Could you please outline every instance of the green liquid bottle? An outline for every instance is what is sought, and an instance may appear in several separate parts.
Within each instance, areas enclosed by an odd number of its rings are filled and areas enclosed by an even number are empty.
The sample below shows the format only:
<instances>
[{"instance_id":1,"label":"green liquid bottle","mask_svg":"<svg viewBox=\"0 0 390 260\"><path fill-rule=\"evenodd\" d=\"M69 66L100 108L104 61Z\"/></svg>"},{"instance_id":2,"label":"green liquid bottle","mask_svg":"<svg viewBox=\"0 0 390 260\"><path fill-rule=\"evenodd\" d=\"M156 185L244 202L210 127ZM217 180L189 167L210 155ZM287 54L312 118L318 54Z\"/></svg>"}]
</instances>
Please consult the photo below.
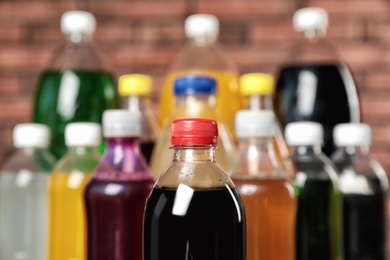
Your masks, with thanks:
<instances>
[{"instance_id":1,"label":"green liquid bottle","mask_svg":"<svg viewBox=\"0 0 390 260\"><path fill-rule=\"evenodd\" d=\"M286 140L289 145L293 147L293 152L291 156L291 160L296 168L295 185L298 198L298 203L296 229L296 259L303 260L343 260L342 221L342 198L338 181L337 173L331 162L321 151L321 145L323 141L323 129L319 123L309 122L297 122L287 124L286 129Z\"/></svg>"},{"instance_id":2,"label":"green liquid bottle","mask_svg":"<svg viewBox=\"0 0 390 260\"><path fill-rule=\"evenodd\" d=\"M54 53L49 69L45 70L39 77L34 101L32 118L33 122L44 124L50 128L52 134L50 146L50 151L59 159L66 151L66 147L64 138L65 126L70 123L75 122L94 122L101 123L103 111L107 109L119 107L119 101L114 76L104 68L103 63L98 53L94 48L92 44L92 35L95 29L95 20L92 14L80 11L71 11L66 13L62 16L61 23L61 28L66 37L66 42Z\"/></svg>"}]
</instances>

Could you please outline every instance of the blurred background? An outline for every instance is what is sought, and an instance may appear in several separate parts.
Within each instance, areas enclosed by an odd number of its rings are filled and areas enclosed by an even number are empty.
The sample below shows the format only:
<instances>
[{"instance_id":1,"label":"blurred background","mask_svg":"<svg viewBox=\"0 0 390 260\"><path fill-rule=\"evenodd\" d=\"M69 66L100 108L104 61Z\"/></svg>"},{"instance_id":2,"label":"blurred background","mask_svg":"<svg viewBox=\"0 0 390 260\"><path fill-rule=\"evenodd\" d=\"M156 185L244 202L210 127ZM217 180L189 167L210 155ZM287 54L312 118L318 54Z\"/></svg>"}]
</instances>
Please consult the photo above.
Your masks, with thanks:
<instances>
[{"instance_id":1,"label":"blurred background","mask_svg":"<svg viewBox=\"0 0 390 260\"><path fill-rule=\"evenodd\" d=\"M184 21L188 15L196 13L209 13L217 16L220 21L220 41L227 53L237 65L241 73L254 72L276 73L279 66L287 59L289 50L299 37L292 27L292 15L298 8L312 6L325 8L329 14L328 40L338 49L341 59L345 61L350 68L357 83L361 102L362 120L373 127L374 138L372 150L379 162L390 172L390 84L390 0L318 0L314 1L290 0L134 0L0 0L0 166L13 150L11 136L13 127L18 123L30 121L32 99L38 74L47 66L53 50L64 37L60 29L60 19L63 12L76 9L91 11L97 18L97 29L94 40L113 72L118 76L127 73L143 73L151 75L154 80L153 102L157 103L164 75L185 42Z\"/></svg>"}]
</instances>

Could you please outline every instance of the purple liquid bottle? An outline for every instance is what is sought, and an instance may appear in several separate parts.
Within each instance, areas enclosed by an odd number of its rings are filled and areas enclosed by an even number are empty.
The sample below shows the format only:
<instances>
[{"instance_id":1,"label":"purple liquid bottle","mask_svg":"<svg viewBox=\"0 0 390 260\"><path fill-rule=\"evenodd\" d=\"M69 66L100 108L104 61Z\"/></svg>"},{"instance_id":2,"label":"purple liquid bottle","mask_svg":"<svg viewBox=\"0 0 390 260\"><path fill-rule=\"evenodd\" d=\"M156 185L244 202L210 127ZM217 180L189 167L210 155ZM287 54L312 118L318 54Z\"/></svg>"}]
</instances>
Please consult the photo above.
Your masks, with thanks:
<instances>
[{"instance_id":1,"label":"purple liquid bottle","mask_svg":"<svg viewBox=\"0 0 390 260\"><path fill-rule=\"evenodd\" d=\"M142 260L142 225L145 202L154 183L141 152L138 137L140 133L140 117L126 110L106 110L103 115L103 131L107 144L106 151L97 169L91 178L84 191L84 196L87 224L87 260Z\"/></svg>"}]
</instances>

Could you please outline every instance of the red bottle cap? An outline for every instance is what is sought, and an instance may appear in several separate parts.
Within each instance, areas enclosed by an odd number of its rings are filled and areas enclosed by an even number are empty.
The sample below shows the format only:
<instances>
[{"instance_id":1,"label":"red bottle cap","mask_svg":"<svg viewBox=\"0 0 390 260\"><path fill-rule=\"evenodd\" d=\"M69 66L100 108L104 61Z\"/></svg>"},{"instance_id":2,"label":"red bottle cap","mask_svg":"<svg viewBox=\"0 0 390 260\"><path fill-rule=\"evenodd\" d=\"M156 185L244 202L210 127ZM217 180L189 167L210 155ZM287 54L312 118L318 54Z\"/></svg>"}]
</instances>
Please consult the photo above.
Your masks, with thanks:
<instances>
[{"instance_id":1,"label":"red bottle cap","mask_svg":"<svg viewBox=\"0 0 390 260\"><path fill-rule=\"evenodd\" d=\"M217 145L218 133L218 126L215 120L208 119L202 118L185 118L183 119L174 120L171 127L171 141L172 145Z\"/></svg>"}]
</instances>

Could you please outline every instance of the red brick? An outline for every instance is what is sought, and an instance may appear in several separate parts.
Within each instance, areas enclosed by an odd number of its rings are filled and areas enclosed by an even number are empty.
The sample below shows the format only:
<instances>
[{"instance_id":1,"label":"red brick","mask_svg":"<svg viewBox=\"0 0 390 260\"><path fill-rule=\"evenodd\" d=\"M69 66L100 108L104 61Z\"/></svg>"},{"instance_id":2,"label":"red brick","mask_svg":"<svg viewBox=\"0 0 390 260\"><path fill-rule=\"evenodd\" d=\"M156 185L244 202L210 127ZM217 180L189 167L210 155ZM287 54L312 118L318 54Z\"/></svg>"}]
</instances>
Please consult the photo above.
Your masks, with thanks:
<instances>
[{"instance_id":1,"label":"red brick","mask_svg":"<svg viewBox=\"0 0 390 260\"><path fill-rule=\"evenodd\" d=\"M49 46L44 46L42 45L38 46L8 45L7 44L6 48L0 48L0 68L8 70L39 70L46 66L48 63L55 45Z\"/></svg>"},{"instance_id":2,"label":"red brick","mask_svg":"<svg viewBox=\"0 0 390 260\"><path fill-rule=\"evenodd\" d=\"M252 0L243 1L239 0L218 0L214 1L204 0L199 0L198 8L194 11L200 13L208 13L213 14L221 18L236 18L238 17L242 19L258 18L267 17L271 17L276 15L281 16L290 16L295 10L295 1L285 0L262 1Z\"/></svg>"},{"instance_id":3,"label":"red brick","mask_svg":"<svg viewBox=\"0 0 390 260\"><path fill-rule=\"evenodd\" d=\"M381 18L369 19L367 21L367 36L369 40L379 41L383 41L386 45L390 39L390 29L389 31L390 25L390 20L387 16L386 18L379 19Z\"/></svg>"},{"instance_id":4,"label":"red brick","mask_svg":"<svg viewBox=\"0 0 390 260\"><path fill-rule=\"evenodd\" d=\"M97 15L102 15L119 17L120 16L136 18L142 17L143 18L152 16L155 17L159 17L172 18L172 16L183 16L186 12L186 5L184 1L171 1L162 3L158 1L136 1L132 2L118 2L114 4L108 3L95 3L90 7L90 11Z\"/></svg>"},{"instance_id":5,"label":"red brick","mask_svg":"<svg viewBox=\"0 0 390 260\"><path fill-rule=\"evenodd\" d=\"M362 117L365 122L372 123L388 122L390 120L389 105L389 101L390 96L387 92L382 92L374 95L372 94L361 94L360 97Z\"/></svg>"},{"instance_id":6,"label":"red brick","mask_svg":"<svg viewBox=\"0 0 390 260\"><path fill-rule=\"evenodd\" d=\"M14 124L19 123L29 122L30 121L31 109L31 104L32 100L30 96L26 96L28 97L8 98L2 98L1 100L0 111L0 121Z\"/></svg>"},{"instance_id":7,"label":"red brick","mask_svg":"<svg viewBox=\"0 0 390 260\"><path fill-rule=\"evenodd\" d=\"M252 30L251 34L253 39L255 43L259 43L271 41L276 43L280 42L284 42L293 40L294 41L298 40L300 35L294 30L291 20L277 21L273 21L269 22L257 23L252 26Z\"/></svg>"},{"instance_id":8,"label":"red brick","mask_svg":"<svg viewBox=\"0 0 390 260\"><path fill-rule=\"evenodd\" d=\"M386 56L386 51L378 46L370 44L365 44L357 42L354 43L346 42L344 43L339 43L335 45L338 49L341 59L352 66L357 70L364 68L386 64L390 58Z\"/></svg>"},{"instance_id":9,"label":"red brick","mask_svg":"<svg viewBox=\"0 0 390 260\"><path fill-rule=\"evenodd\" d=\"M3 98L10 96L16 96L21 93L20 88L20 84L19 80L15 77L0 77L0 99Z\"/></svg>"},{"instance_id":10,"label":"red brick","mask_svg":"<svg viewBox=\"0 0 390 260\"><path fill-rule=\"evenodd\" d=\"M376 67L376 69L374 68L367 72L365 76L365 80L364 85L367 90L372 91L380 91L389 90L390 88L389 81L390 83L390 68L382 67Z\"/></svg>"},{"instance_id":11,"label":"red brick","mask_svg":"<svg viewBox=\"0 0 390 260\"><path fill-rule=\"evenodd\" d=\"M372 17L379 14L385 14L390 12L390 6L388 1L384 0L355 0L357 1L347 0L342 1L336 0L307 0L307 6L314 7L320 7L324 8L328 11L330 15L339 15L353 17L351 16L368 17Z\"/></svg>"}]
</instances>

